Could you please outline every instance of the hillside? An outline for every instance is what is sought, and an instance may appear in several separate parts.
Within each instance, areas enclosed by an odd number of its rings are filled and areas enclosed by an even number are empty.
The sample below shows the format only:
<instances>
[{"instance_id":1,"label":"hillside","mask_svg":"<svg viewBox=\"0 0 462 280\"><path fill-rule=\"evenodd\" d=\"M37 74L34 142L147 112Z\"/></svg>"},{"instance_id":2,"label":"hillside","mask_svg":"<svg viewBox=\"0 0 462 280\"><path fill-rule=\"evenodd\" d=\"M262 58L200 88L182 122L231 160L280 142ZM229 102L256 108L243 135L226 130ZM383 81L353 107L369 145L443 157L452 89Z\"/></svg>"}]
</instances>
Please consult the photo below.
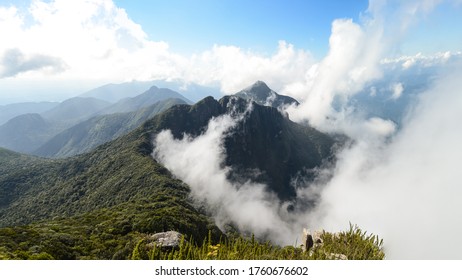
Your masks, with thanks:
<instances>
[{"instance_id":1,"label":"hillside","mask_svg":"<svg viewBox=\"0 0 462 280\"><path fill-rule=\"evenodd\" d=\"M0 147L9 149L20 152L27 153L31 152L39 147L43 143L49 139L50 135L56 133L57 129L52 123L46 120L40 115L36 113L32 114L25 114L15 117L4 124L0 126Z\"/></svg>"},{"instance_id":2,"label":"hillside","mask_svg":"<svg viewBox=\"0 0 462 280\"><path fill-rule=\"evenodd\" d=\"M0 240L4 250L11 253L18 248L13 244L17 238L22 238L23 243L31 244L27 248L35 246L44 246L43 250L60 259L75 258L112 258L117 252L130 244L131 237L141 233L177 230L197 240L202 240L211 229L216 236L220 232L208 218L194 207L188 197L189 187L172 177L168 171L154 161L145 147L149 145L150 139L141 135L143 131L139 130L126 136L101 146L91 153L65 160L47 160L19 154L1 149L0 168L0 226L9 228L0 229ZM92 248L83 253L76 245ZM14 225L24 225L19 227L10 228ZM109 240L113 240L108 244L104 243ZM95 243L97 248L90 247Z\"/></svg>"},{"instance_id":3,"label":"hillside","mask_svg":"<svg viewBox=\"0 0 462 280\"><path fill-rule=\"evenodd\" d=\"M111 103L105 101L90 97L86 98L80 97L76 97L65 100L58 105L51 109L41 114L44 119L55 122L67 124L74 124L86 119L98 113L102 110L110 105Z\"/></svg>"},{"instance_id":4,"label":"hillside","mask_svg":"<svg viewBox=\"0 0 462 280\"><path fill-rule=\"evenodd\" d=\"M55 136L32 153L36 155L46 157L67 157L87 152L102 144L114 139L127 133L136 128L148 119L167 109L176 104L186 104L182 99L166 99L134 112L124 113L118 113L94 117L78 124L62 132Z\"/></svg>"}]
</instances>

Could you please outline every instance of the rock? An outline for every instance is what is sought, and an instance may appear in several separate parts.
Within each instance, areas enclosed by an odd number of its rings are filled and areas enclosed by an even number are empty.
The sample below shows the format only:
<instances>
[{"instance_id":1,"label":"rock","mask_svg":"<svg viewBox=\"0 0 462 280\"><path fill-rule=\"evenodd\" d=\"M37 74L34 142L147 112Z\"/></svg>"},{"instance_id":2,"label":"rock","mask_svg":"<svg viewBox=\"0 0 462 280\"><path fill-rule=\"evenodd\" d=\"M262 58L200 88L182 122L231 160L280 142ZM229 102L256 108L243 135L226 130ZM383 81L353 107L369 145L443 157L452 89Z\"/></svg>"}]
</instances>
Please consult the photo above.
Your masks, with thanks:
<instances>
[{"instance_id":1,"label":"rock","mask_svg":"<svg viewBox=\"0 0 462 280\"><path fill-rule=\"evenodd\" d=\"M302 248L305 252L313 248L314 249L323 245L323 240L321 237L323 233L323 231L314 231L312 235L310 230L304 228L303 230L302 243Z\"/></svg>"},{"instance_id":2,"label":"rock","mask_svg":"<svg viewBox=\"0 0 462 280\"><path fill-rule=\"evenodd\" d=\"M178 249L180 245L183 236L181 233L174 231L166 231L168 232L163 232L154 234L147 238L147 240L148 244L146 246L151 248L155 246L159 247L163 250L167 250Z\"/></svg>"}]
</instances>

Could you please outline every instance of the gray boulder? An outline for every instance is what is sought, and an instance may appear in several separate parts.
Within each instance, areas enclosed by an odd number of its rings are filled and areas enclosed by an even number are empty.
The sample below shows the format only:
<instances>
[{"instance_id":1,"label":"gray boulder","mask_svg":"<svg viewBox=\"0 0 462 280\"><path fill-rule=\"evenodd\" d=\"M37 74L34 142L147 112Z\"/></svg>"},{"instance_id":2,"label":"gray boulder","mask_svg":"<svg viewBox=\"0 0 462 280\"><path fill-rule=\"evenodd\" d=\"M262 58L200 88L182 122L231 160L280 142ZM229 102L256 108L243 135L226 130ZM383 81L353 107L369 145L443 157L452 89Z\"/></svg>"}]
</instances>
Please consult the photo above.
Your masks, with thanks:
<instances>
[{"instance_id":1,"label":"gray boulder","mask_svg":"<svg viewBox=\"0 0 462 280\"><path fill-rule=\"evenodd\" d=\"M168 231L166 232L162 232L154 234L147 238L147 243L148 241L147 247L151 247L151 248L155 246L159 247L163 250L167 250L178 249L182 240L183 236L181 233L174 231Z\"/></svg>"}]
</instances>

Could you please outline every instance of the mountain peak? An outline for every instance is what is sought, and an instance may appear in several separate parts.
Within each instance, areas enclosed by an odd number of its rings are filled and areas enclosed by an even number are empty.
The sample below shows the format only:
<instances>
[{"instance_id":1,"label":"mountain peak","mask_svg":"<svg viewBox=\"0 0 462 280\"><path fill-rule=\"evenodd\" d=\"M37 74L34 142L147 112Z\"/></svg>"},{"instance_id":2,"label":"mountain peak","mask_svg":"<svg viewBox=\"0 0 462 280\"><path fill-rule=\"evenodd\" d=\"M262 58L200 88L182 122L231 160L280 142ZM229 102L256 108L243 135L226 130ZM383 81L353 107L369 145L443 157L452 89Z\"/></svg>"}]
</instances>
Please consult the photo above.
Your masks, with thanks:
<instances>
[{"instance_id":1,"label":"mountain peak","mask_svg":"<svg viewBox=\"0 0 462 280\"><path fill-rule=\"evenodd\" d=\"M159 89L157 86L154 85L150 87L148 91L148 92L155 91Z\"/></svg>"},{"instance_id":2,"label":"mountain peak","mask_svg":"<svg viewBox=\"0 0 462 280\"><path fill-rule=\"evenodd\" d=\"M292 104L294 103L298 105L298 101L291 97L278 94L270 88L268 86L265 82L258 80L254 84L235 94L235 95L247 100L251 100L261 105L275 107L279 107Z\"/></svg>"},{"instance_id":3,"label":"mountain peak","mask_svg":"<svg viewBox=\"0 0 462 280\"><path fill-rule=\"evenodd\" d=\"M271 91L271 90L267 85L266 83L260 80L257 80L256 82L249 87L249 89L263 89Z\"/></svg>"}]
</instances>

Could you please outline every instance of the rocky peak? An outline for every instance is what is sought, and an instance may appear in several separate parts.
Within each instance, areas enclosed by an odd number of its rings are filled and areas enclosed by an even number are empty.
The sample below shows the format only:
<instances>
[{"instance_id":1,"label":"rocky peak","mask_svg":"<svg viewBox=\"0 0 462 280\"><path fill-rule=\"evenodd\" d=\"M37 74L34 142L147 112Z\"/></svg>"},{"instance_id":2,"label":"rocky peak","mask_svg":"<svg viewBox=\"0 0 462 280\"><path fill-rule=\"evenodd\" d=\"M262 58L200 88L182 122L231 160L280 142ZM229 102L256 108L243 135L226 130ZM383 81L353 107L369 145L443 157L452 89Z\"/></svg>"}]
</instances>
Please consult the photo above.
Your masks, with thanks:
<instances>
[{"instance_id":1,"label":"rocky peak","mask_svg":"<svg viewBox=\"0 0 462 280\"><path fill-rule=\"evenodd\" d=\"M244 99L255 101L257 103L264 106L279 107L289 105L294 103L298 105L300 103L291 97L278 94L267 86L267 84L261 81L258 81L241 91L240 91L234 95L238 96Z\"/></svg>"}]
</instances>

